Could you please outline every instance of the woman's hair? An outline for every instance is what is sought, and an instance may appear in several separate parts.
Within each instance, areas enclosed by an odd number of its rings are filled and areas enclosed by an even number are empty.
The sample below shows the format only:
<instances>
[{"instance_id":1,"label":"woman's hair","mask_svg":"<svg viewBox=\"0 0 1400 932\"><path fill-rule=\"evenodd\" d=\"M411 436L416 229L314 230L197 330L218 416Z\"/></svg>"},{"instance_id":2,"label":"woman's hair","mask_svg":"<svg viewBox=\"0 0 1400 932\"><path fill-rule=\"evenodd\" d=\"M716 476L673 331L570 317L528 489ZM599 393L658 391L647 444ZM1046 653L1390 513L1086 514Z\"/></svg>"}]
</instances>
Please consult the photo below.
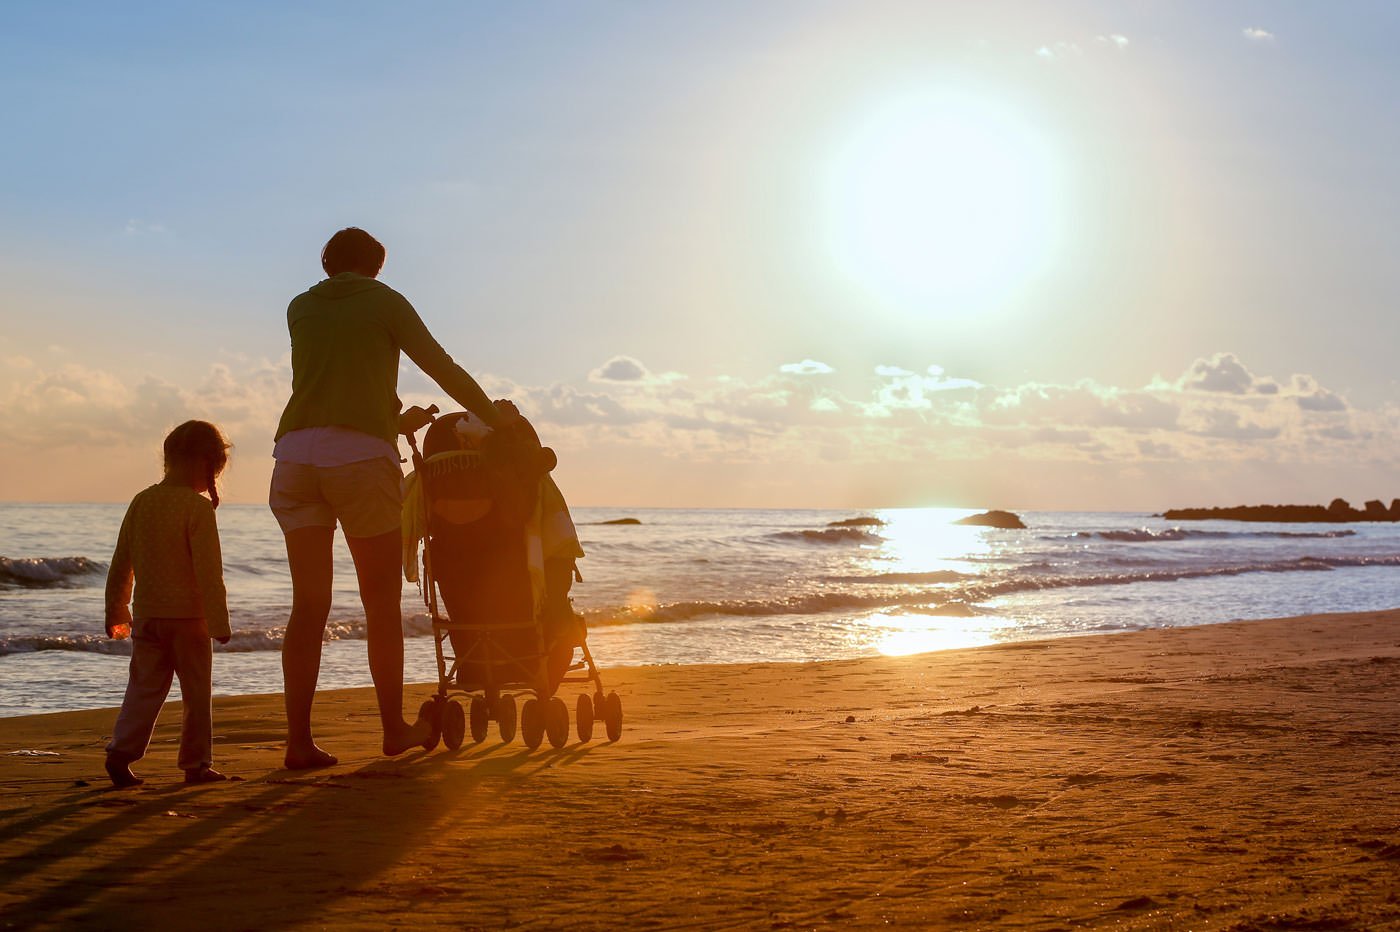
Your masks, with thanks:
<instances>
[{"instance_id":1,"label":"woman's hair","mask_svg":"<svg viewBox=\"0 0 1400 932\"><path fill-rule=\"evenodd\" d=\"M168 434L164 442L164 462L167 472L177 463L189 464L193 468L202 468L212 503L216 509L220 501L215 480L226 466L231 445L216 426L206 421L190 420L179 425Z\"/></svg>"},{"instance_id":2,"label":"woman's hair","mask_svg":"<svg viewBox=\"0 0 1400 932\"><path fill-rule=\"evenodd\" d=\"M385 247L371 235L362 229L355 227L348 227L335 233L325 245L321 255L323 269L329 277L348 271L367 272L374 278L382 268L386 255Z\"/></svg>"}]
</instances>

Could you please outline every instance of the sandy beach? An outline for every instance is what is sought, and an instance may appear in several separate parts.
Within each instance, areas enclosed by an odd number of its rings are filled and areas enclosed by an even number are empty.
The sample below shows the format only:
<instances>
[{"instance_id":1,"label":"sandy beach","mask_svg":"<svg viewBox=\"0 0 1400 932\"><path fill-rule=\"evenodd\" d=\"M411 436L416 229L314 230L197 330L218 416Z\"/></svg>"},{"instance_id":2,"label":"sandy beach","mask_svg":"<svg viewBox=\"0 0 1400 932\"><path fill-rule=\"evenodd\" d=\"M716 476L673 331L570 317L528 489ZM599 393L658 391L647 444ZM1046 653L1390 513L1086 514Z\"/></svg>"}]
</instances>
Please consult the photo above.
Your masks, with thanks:
<instances>
[{"instance_id":1,"label":"sandy beach","mask_svg":"<svg viewBox=\"0 0 1400 932\"><path fill-rule=\"evenodd\" d=\"M527 753L519 740L380 759L372 695L365 689L324 694L317 705L319 734L343 763L315 774L280 771L281 700L268 696L216 700L216 762L238 780L186 789L173 762L178 709L168 705L137 790L110 790L100 768L111 710L1 719L0 924L7 928L811 928L815 927L1313 929L1400 927L1400 612L1260 621L1076 638L903 657L812 664L618 669L606 674L627 705L624 739Z\"/></svg>"}]
</instances>

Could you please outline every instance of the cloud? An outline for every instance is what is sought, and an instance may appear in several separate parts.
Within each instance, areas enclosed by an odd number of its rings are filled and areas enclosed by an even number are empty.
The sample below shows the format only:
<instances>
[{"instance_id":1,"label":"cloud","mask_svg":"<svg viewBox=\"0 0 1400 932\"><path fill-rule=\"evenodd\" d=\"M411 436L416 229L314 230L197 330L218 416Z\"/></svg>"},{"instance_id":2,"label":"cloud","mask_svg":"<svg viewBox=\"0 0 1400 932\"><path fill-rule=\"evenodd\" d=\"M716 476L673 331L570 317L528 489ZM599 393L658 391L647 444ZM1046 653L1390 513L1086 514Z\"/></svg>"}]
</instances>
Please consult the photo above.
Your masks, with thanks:
<instances>
[{"instance_id":1,"label":"cloud","mask_svg":"<svg viewBox=\"0 0 1400 932\"><path fill-rule=\"evenodd\" d=\"M797 363L787 363L779 366L779 371L786 374L807 375L830 374L836 372L832 367L824 363L809 358Z\"/></svg>"},{"instance_id":2,"label":"cloud","mask_svg":"<svg viewBox=\"0 0 1400 932\"><path fill-rule=\"evenodd\" d=\"M1295 373L1284 386L1276 379L1254 375L1233 353L1219 353L1204 359L1199 359L1174 383L1155 382L1149 389L1170 389L1182 392L1193 392L1289 400L1299 409L1309 412L1344 412L1350 407L1343 397L1321 386L1313 376Z\"/></svg>"},{"instance_id":3,"label":"cloud","mask_svg":"<svg viewBox=\"0 0 1400 932\"><path fill-rule=\"evenodd\" d=\"M643 413L631 410L621 401L601 392L585 392L563 384L537 388L526 388L510 393L529 418L567 426L608 424L615 425L635 423L646 417Z\"/></svg>"},{"instance_id":4,"label":"cloud","mask_svg":"<svg viewBox=\"0 0 1400 932\"><path fill-rule=\"evenodd\" d=\"M132 436L154 435L188 417L188 406L183 403L175 386L148 375L131 387L108 372L70 363L51 371L36 372L35 377L17 387L0 407L0 430L6 443L39 451L59 446L94 449L126 444Z\"/></svg>"},{"instance_id":5,"label":"cloud","mask_svg":"<svg viewBox=\"0 0 1400 932\"><path fill-rule=\"evenodd\" d=\"M1252 42L1263 43L1273 43L1276 37L1272 32L1262 28L1256 27L1247 27L1242 30L1242 34L1245 39Z\"/></svg>"},{"instance_id":6,"label":"cloud","mask_svg":"<svg viewBox=\"0 0 1400 932\"><path fill-rule=\"evenodd\" d=\"M621 464L660 470L663 461L690 476L784 464L785 470L839 460L866 475L891 477L911 461L978 464L971 474L984 475L1008 458L1038 471L1057 463L1158 469L1177 462L1201 469L1264 461L1306 468L1309 464L1400 463L1400 406L1359 409L1309 375L1278 379L1259 377L1233 354L1219 353L1193 363L1181 379L1132 389L1087 380L987 386L932 365L921 372L890 364L839 374L830 366L808 359L767 375L688 378L676 373L656 375L632 357L615 356L586 378L531 386L477 372L494 397L511 397L570 466L587 462L595 486ZM289 361L224 358L182 384L159 373L118 375L103 368L0 356L0 459L13 495L62 494L54 462L74 475L91 475L92 495L123 496L159 462L159 440L172 425L190 417L205 417L225 427L237 446L234 486L245 501L264 494L271 438L290 385ZM403 392L404 402L456 408L434 385ZM96 486L119 480L86 466L98 460L126 470L120 486L103 494Z\"/></svg>"},{"instance_id":7,"label":"cloud","mask_svg":"<svg viewBox=\"0 0 1400 932\"><path fill-rule=\"evenodd\" d=\"M1265 395L1277 393L1277 385L1263 380L1257 380L1233 353L1218 353L1208 358L1196 360L1177 382L1177 387L1183 390L1237 394L1246 394L1256 390Z\"/></svg>"},{"instance_id":8,"label":"cloud","mask_svg":"<svg viewBox=\"0 0 1400 932\"><path fill-rule=\"evenodd\" d=\"M1333 425L1316 429L1314 432L1320 439L1347 441L1358 439L1361 435L1358 434L1347 425Z\"/></svg>"},{"instance_id":9,"label":"cloud","mask_svg":"<svg viewBox=\"0 0 1400 932\"><path fill-rule=\"evenodd\" d=\"M1341 396L1320 386L1313 377L1305 375L1294 375L1292 382L1292 394L1299 408L1314 412L1340 412L1348 409L1347 403Z\"/></svg>"},{"instance_id":10,"label":"cloud","mask_svg":"<svg viewBox=\"0 0 1400 932\"><path fill-rule=\"evenodd\" d=\"M122 234L128 236L159 235L168 232L164 223L148 221L137 218L132 218L127 221Z\"/></svg>"},{"instance_id":11,"label":"cloud","mask_svg":"<svg viewBox=\"0 0 1400 932\"><path fill-rule=\"evenodd\" d=\"M1033 441L1041 443L1064 444L1080 446L1092 443L1095 439L1093 433L1087 430L1068 430L1050 427L1043 427L1032 432L1030 436Z\"/></svg>"},{"instance_id":12,"label":"cloud","mask_svg":"<svg viewBox=\"0 0 1400 932\"><path fill-rule=\"evenodd\" d=\"M1011 425L1037 425L1052 424L1135 430L1172 429L1177 426L1180 410L1176 403L1150 392L1133 392L1099 385L1087 379L1072 386L1031 383L998 394L982 413L987 423Z\"/></svg>"},{"instance_id":13,"label":"cloud","mask_svg":"<svg viewBox=\"0 0 1400 932\"><path fill-rule=\"evenodd\" d=\"M589 377L590 381L599 382L640 382L651 379L651 374L641 362L630 356L620 355L611 358L600 367L590 372Z\"/></svg>"},{"instance_id":14,"label":"cloud","mask_svg":"<svg viewBox=\"0 0 1400 932\"><path fill-rule=\"evenodd\" d=\"M1214 408L1202 412L1203 424L1193 431L1202 436L1220 439L1238 441L1272 440L1278 438L1282 431L1280 427L1273 427L1247 422L1242 414L1238 411L1226 408Z\"/></svg>"},{"instance_id":15,"label":"cloud","mask_svg":"<svg viewBox=\"0 0 1400 932\"><path fill-rule=\"evenodd\" d=\"M942 367L935 365L929 366L925 376L897 366L881 365L875 367L875 374L885 381L876 389L874 407L871 412L876 416L883 416L888 412L901 409L926 410L934 407L934 394L962 389L978 389L983 386L974 380L947 377Z\"/></svg>"},{"instance_id":16,"label":"cloud","mask_svg":"<svg viewBox=\"0 0 1400 932\"><path fill-rule=\"evenodd\" d=\"M1107 49L1119 52L1125 51L1131 43L1125 35L1117 33L1096 34L1082 46L1079 42L1059 41L1042 45L1036 48L1034 54L1040 61L1048 63L1085 57L1086 46L1091 53L1096 49Z\"/></svg>"},{"instance_id":17,"label":"cloud","mask_svg":"<svg viewBox=\"0 0 1400 932\"><path fill-rule=\"evenodd\" d=\"M1050 45L1042 45L1036 49L1035 54L1041 61L1052 62L1065 58L1082 56L1083 52L1080 46L1074 43L1066 42L1056 42Z\"/></svg>"},{"instance_id":18,"label":"cloud","mask_svg":"<svg viewBox=\"0 0 1400 932\"><path fill-rule=\"evenodd\" d=\"M981 383L971 379L946 377L942 366L932 365L927 368L928 377L923 380L924 385L927 390L938 391L948 391L958 389L975 389L984 387Z\"/></svg>"}]
</instances>

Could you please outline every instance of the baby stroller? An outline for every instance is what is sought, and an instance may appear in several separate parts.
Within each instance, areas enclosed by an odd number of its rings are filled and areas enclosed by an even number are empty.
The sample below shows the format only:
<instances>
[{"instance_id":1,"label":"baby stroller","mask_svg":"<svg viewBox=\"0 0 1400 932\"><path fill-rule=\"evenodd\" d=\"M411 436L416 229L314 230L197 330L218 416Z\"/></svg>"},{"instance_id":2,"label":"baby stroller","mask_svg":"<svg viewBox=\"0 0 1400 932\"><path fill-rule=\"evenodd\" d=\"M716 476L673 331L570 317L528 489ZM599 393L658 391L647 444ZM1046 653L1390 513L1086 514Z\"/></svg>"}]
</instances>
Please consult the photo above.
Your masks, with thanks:
<instances>
[{"instance_id":1,"label":"baby stroller","mask_svg":"<svg viewBox=\"0 0 1400 932\"><path fill-rule=\"evenodd\" d=\"M418 581L430 616L438 670L437 692L428 710L448 749L460 748L468 731L474 743L484 740L494 720L503 743L510 743L517 732L517 697L526 696L519 709L518 726L527 748L537 749L545 736L554 748L564 747L571 730L566 702L555 694L562 684L587 683L575 706L575 723L580 742L588 742L596 721L603 721L609 741L619 740L622 728L621 698L608 692L586 642L584 619L572 611L569 590L580 579L574 559L583 555L562 497L549 474L557 461L552 450L541 446L532 426L512 410L494 431L466 412L439 415L436 407L410 409L404 415L401 428L410 443L414 470L404 495L405 576ZM426 427L420 453L415 433ZM416 542L423 543L420 575Z\"/></svg>"}]
</instances>

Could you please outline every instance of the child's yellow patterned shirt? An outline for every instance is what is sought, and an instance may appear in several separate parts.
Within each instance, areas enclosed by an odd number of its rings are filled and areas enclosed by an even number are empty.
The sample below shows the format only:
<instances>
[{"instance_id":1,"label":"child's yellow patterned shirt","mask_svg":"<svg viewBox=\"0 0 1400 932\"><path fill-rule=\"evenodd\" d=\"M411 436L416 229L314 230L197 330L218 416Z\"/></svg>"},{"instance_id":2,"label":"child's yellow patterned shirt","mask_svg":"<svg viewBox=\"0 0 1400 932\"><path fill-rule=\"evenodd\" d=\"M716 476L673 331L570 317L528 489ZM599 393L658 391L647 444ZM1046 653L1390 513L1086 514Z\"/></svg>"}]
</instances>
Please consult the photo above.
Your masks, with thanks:
<instances>
[{"instance_id":1,"label":"child's yellow patterned shirt","mask_svg":"<svg viewBox=\"0 0 1400 932\"><path fill-rule=\"evenodd\" d=\"M212 502L187 486L156 484L135 495L126 513L108 573L106 589L107 613L131 600L135 578L133 614L138 618L203 618L212 638L227 637L230 630L219 540Z\"/></svg>"}]
</instances>

